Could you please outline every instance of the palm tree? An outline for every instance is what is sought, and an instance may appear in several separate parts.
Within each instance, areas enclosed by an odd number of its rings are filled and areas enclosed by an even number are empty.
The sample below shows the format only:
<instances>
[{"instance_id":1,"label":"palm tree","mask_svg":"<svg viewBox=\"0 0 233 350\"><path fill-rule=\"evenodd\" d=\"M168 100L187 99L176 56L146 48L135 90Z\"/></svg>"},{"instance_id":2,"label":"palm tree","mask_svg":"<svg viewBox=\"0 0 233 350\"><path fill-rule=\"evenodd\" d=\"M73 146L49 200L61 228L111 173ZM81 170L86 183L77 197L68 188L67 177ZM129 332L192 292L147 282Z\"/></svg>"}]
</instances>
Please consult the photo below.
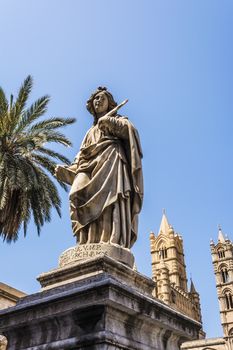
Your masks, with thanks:
<instances>
[{"instance_id":1,"label":"palm tree","mask_svg":"<svg viewBox=\"0 0 233 350\"><path fill-rule=\"evenodd\" d=\"M32 88L33 82L31 76L28 76L22 85L15 101L12 94L9 103L2 88L0 88L0 235L8 242L16 241L18 237L21 226L23 227L25 237L29 221L32 215L37 228L38 236L44 223L51 221L51 208L55 208L59 216L61 216L61 203L56 186L49 175L49 172L55 179L54 172L57 159L67 164L70 164L69 159L58 153L46 147L49 142L54 142L67 146L71 146L71 142L61 133L57 129L73 123L76 120L72 118L51 118L42 120L38 120L46 111L49 100L49 96L44 96L39 99L28 108L25 107ZM65 184L57 180L64 189L67 189Z\"/></svg>"}]
</instances>

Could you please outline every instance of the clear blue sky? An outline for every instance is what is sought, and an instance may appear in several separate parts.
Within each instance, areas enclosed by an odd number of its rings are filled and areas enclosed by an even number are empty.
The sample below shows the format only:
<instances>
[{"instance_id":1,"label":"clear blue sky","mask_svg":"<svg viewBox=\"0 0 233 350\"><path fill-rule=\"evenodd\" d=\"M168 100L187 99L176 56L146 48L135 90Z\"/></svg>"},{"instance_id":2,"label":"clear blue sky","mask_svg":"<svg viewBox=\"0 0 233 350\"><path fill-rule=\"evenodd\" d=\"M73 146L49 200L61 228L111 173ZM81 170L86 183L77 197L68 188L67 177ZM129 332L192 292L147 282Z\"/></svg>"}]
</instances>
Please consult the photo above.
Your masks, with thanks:
<instances>
[{"instance_id":1,"label":"clear blue sky","mask_svg":"<svg viewBox=\"0 0 233 350\"><path fill-rule=\"evenodd\" d=\"M188 275L192 276L201 298L204 326L208 336L218 336L222 334L219 318L217 299L209 246L210 238L217 239L217 225L221 223L223 231L233 239L233 142L232 134L233 120L233 2L224 0L36 0L0 0L0 84L8 94L16 93L21 83L28 74L33 75L35 83L31 100L47 93L52 97L47 116L73 116L77 118L76 125L65 130L73 142L73 149L63 150L72 160L78 150L81 141L92 120L85 107L86 101L92 91L99 85L105 85L111 90L117 101L129 98L129 102L122 110L131 120L139 130L144 153L145 202L140 218L139 238L133 249L139 271L147 275L151 275L149 244L149 231L157 233L162 215L162 208L166 208L169 221L179 233L183 234ZM36 279L39 274L57 266L59 255L67 248L75 244L71 230L68 208L68 195L60 190L63 201L63 216L61 221L54 212L52 222L42 229L41 238L37 237L35 228L32 224L26 239L22 235L16 244L0 243L1 281L29 293L37 292L40 287Z\"/></svg>"}]
</instances>

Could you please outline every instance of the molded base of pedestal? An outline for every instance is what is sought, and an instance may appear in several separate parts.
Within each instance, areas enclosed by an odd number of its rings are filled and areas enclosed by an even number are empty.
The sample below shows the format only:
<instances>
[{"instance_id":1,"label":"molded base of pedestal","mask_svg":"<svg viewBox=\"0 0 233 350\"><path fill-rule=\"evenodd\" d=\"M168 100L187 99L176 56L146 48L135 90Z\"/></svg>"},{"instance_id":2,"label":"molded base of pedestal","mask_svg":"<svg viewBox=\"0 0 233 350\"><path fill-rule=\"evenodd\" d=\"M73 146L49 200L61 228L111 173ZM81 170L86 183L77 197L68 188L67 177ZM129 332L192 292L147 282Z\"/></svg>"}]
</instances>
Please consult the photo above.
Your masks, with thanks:
<instances>
[{"instance_id":1,"label":"molded base of pedestal","mask_svg":"<svg viewBox=\"0 0 233 350\"><path fill-rule=\"evenodd\" d=\"M134 288L142 293L146 295L151 296L155 287L155 283L149 278L138 273L134 270L126 265L121 263L110 257L104 254L100 254L99 256L92 258L76 261L66 265L66 266L57 268L41 274L37 279L40 283L43 291L49 289L77 281L81 281L91 277L94 278L99 275L108 273L113 277L121 280L125 285L130 284Z\"/></svg>"}]
</instances>

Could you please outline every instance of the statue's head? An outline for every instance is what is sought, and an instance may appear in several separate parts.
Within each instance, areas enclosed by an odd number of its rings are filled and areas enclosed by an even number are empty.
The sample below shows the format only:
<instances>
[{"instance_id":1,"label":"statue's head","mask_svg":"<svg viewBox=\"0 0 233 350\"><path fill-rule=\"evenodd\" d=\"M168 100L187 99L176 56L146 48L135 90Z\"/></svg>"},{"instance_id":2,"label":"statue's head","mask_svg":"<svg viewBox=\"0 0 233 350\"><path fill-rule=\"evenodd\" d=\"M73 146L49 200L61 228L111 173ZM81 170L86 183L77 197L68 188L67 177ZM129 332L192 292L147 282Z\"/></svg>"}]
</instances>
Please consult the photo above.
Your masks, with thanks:
<instances>
[{"instance_id":1,"label":"statue's head","mask_svg":"<svg viewBox=\"0 0 233 350\"><path fill-rule=\"evenodd\" d=\"M112 95L107 89L106 87L98 87L96 91L92 94L87 102L86 106L88 111L94 116L94 123L96 123L98 119L98 116L107 113L117 106L117 104L114 99Z\"/></svg>"}]
</instances>

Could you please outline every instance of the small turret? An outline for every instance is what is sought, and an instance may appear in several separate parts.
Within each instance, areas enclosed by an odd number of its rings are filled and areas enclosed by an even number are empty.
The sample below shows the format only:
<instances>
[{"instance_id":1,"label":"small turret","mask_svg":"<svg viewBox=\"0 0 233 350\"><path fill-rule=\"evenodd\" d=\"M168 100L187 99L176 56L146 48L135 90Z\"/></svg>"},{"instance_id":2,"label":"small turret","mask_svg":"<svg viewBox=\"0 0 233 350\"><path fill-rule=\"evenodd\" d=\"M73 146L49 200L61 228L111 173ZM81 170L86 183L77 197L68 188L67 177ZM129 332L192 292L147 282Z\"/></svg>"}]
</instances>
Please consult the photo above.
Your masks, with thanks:
<instances>
[{"instance_id":1,"label":"small turret","mask_svg":"<svg viewBox=\"0 0 233 350\"><path fill-rule=\"evenodd\" d=\"M190 293L193 294L197 294L194 284L192 279L191 277L190 289Z\"/></svg>"},{"instance_id":2,"label":"small turret","mask_svg":"<svg viewBox=\"0 0 233 350\"><path fill-rule=\"evenodd\" d=\"M161 261L159 265L159 268L157 276L157 282L158 298L165 302L166 304L170 304L171 302L171 290L169 278L169 270L164 261Z\"/></svg>"},{"instance_id":3,"label":"small turret","mask_svg":"<svg viewBox=\"0 0 233 350\"><path fill-rule=\"evenodd\" d=\"M199 293L197 292L192 279L191 277L190 290L190 292L189 293L192 300L195 305L196 318L197 318L200 323L202 323L201 310L200 300Z\"/></svg>"}]
</instances>

